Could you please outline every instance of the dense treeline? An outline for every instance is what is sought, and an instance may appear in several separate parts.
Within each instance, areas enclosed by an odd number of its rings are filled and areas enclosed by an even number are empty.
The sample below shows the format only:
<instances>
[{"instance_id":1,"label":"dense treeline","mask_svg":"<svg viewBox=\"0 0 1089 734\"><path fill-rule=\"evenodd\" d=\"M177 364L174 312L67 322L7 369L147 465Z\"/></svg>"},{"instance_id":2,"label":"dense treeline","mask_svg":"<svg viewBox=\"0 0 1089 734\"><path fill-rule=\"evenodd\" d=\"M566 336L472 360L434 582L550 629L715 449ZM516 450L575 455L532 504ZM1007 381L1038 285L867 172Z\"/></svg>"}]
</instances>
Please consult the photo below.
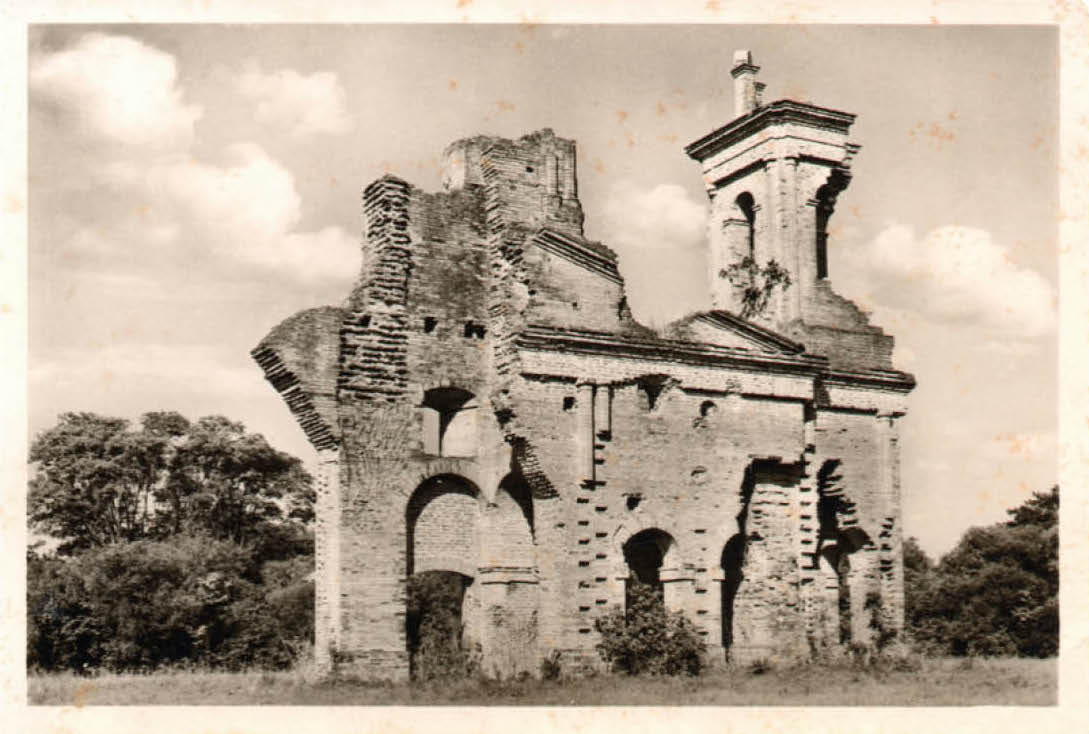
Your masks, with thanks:
<instances>
[{"instance_id":1,"label":"dense treeline","mask_svg":"<svg viewBox=\"0 0 1089 734\"><path fill-rule=\"evenodd\" d=\"M146 413L138 424L88 413L67 414L32 442L28 508L32 530L49 538L28 550L28 667L33 670L132 671L179 665L234 669L251 667L284 668L297 661L313 640L313 481L298 459L278 451L239 424L217 416L192 422L174 412ZM935 563L909 538L904 547L907 638L918 650L935 655L985 655L1054 656L1058 650L1058 486L1009 511L1007 523L968 530L954 549ZM602 657L620 671L691 672L699 669L700 640L684 619L673 619L650 596L634 616L617 612L600 623ZM409 639L418 678L475 670L473 651L462 649L460 627L461 587L421 576L409 588Z\"/></svg>"},{"instance_id":2,"label":"dense treeline","mask_svg":"<svg viewBox=\"0 0 1089 734\"><path fill-rule=\"evenodd\" d=\"M1057 485L1047 492L1038 492L1018 508L1008 511L1010 518L1006 523L968 529L956 547L934 564L911 538L906 542L904 552L907 630L914 643L925 652L944 655L1013 655L1044 658L1058 654L1058 589L1059 585L1058 544L1059 489Z\"/></svg>"},{"instance_id":3,"label":"dense treeline","mask_svg":"<svg viewBox=\"0 0 1089 734\"><path fill-rule=\"evenodd\" d=\"M57 425L36 437L30 449L33 476L27 493L31 529L54 539L52 543L39 542L28 553L28 667L43 670L149 670L165 665L185 664L228 668L289 666L308 644L313 632L313 482L298 459L273 449L261 436L247 433L242 425L217 416L191 422L176 413L148 413L136 428L121 419L82 413L62 415ZM56 545L48 556L38 549L44 545Z\"/></svg>"}]
</instances>

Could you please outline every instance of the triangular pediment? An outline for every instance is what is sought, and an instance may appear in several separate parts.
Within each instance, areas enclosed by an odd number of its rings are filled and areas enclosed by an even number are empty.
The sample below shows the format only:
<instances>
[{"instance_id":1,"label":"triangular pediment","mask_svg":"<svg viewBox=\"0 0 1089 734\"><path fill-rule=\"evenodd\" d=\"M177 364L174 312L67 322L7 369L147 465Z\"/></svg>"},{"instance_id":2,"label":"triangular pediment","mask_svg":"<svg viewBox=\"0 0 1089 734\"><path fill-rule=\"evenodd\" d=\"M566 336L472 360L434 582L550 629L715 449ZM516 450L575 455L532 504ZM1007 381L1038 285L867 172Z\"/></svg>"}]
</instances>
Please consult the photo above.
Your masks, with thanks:
<instances>
[{"instance_id":1,"label":"triangular pediment","mask_svg":"<svg viewBox=\"0 0 1089 734\"><path fill-rule=\"evenodd\" d=\"M677 340L775 354L798 354L804 352L804 346L777 333L728 312L719 310L713 310L692 314L666 327L662 336Z\"/></svg>"}]
</instances>

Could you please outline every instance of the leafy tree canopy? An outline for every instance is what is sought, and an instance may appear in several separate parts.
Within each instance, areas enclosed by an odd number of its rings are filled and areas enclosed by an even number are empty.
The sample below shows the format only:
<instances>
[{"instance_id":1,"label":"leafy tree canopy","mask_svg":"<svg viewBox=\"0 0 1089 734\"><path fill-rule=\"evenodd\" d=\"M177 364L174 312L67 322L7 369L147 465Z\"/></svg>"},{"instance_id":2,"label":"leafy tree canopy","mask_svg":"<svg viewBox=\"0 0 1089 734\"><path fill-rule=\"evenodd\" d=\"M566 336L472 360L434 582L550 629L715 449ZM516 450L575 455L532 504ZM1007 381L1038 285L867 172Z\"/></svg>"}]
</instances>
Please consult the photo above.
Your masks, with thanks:
<instances>
[{"instance_id":1,"label":"leafy tree canopy","mask_svg":"<svg viewBox=\"0 0 1089 734\"><path fill-rule=\"evenodd\" d=\"M199 534L236 542L259 542L269 531L267 526L292 520L307 523L313 519L314 492L311 478L298 459L272 448L262 436L248 433L243 425L215 415L192 422L175 412L154 412L143 415L138 428L123 419L88 413L65 413L55 426L36 436L29 453L34 472L28 491L29 516L32 528L62 540L58 553L70 554L119 542L162 538L180 533Z\"/></svg>"},{"instance_id":2,"label":"leafy tree canopy","mask_svg":"<svg viewBox=\"0 0 1089 734\"><path fill-rule=\"evenodd\" d=\"M1045 657L1058 652L1058 486L1045 493L1038 492L1021 506L1008 511L1009 522L967 530L956 547L933 565L911 538L905 542L904 550L907 627L917 643L939 654L1015 655Z\"/></svg>"}]
</instances>

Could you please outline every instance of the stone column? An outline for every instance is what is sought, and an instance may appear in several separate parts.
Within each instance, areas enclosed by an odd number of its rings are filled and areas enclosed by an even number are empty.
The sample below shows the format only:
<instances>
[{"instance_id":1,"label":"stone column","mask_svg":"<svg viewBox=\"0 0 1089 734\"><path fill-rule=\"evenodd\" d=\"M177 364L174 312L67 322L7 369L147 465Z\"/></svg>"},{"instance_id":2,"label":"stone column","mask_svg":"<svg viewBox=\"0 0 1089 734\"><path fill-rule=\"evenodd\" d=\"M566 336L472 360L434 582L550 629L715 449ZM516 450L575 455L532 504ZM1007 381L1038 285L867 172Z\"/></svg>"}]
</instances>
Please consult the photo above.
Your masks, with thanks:
<instances>
[{"instance_id":1,"label":"stone column","mask_svg":"<svg viewBox=\"0 0 1089 734\"><path fill-rule=\"evenodd\" d=\"M897 416L891 413L877 415L876 422L881 463L881 485L882 515L878 541L879 545L880 587L884 623L890 629L902 633L904 626L904 586L899 454Z\"/></svg>"},{"instance_id":2,"label":"stone column","mask_svg":"<svg viewBox=\"0 0 1089 734\"><path fill-rule=\"evenodd\" d=\"M340 530L339 449L318 451L317 492L315 530L315 663L320 671L327 672L332 669L332 654L340 645Z\"/></svg>"}]
</instances>

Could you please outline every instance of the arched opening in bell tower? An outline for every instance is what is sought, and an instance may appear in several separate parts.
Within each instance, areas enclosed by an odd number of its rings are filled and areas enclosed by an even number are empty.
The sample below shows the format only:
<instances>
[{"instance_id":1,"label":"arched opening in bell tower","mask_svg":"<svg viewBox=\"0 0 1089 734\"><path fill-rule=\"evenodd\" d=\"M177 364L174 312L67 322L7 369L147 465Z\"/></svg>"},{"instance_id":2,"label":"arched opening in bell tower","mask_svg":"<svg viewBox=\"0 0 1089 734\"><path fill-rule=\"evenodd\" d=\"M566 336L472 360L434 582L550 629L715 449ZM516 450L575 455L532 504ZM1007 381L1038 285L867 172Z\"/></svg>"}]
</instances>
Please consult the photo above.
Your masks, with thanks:
<instances>
[{"instance_id":1,"label":"arched opening in bell tower","mask_svg":"<svg viewBox=\"0 0 1089 734\"><path fill-rule=\"evenodd\" d=\"M828 278L827 231L827 224L833 210L833 205L832 201L835 195L830 187L826 184L818 190L816 197L817 202L816 211L815 246L816 279L821 280Z\"/></svg>"},{"instance_id":2,"label":"arched opening in bell tower","mask_svg":"<svg viewBox=\"0 0 1089 734\"><path fill-rule=\"evenodd\" d=\"M754 197L748 192L743 192L736 198L735 203L743 216L746 226L746 256L755 262L755 204Z\"/></svg>"}]
</instances>

